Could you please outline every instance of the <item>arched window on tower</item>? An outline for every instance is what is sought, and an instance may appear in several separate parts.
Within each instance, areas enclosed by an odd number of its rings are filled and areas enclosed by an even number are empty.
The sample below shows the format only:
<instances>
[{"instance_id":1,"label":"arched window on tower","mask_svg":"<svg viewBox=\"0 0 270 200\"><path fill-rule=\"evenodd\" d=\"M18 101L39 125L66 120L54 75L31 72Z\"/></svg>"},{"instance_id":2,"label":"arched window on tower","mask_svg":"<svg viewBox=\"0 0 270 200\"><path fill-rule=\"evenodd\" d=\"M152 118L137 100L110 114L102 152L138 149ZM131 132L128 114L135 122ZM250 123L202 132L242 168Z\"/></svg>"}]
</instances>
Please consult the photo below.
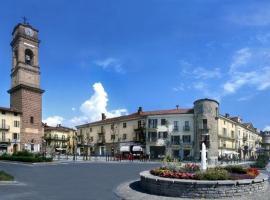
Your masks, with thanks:
<instances>
[{"instance_id":1,"label":"arched window on tower","mask_svg":"<svg viewBox=\"0 0 270 200\"><path fill-rule=\"evenodd\" d=\"M29 65L33 65L33 58L34 54L33 53L30 49L26 49L25 52L25 63Z\"/></svg>"}]
</instances>

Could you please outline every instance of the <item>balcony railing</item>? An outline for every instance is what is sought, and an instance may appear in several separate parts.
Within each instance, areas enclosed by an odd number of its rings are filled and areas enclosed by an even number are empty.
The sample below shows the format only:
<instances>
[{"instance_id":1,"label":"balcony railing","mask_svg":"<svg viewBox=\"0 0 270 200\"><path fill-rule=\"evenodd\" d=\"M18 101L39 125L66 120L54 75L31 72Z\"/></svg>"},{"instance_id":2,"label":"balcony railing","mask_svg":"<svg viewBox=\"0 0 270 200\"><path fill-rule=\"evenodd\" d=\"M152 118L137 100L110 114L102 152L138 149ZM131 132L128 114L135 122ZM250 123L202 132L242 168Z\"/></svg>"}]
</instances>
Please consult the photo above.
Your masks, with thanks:
<instances>
[{"instance_id":1,"label":"balcony railing","mask_svg":"<svg viewBox=\"0 0 270 200\"><path fill-rule=\"evenodd\" d=\"M5 124L1 124L0 126L0 130L9 130L10 128L10 126Z\"/></svg>"},{"instance_id":2,"label":"balcony railing","mask_svg":"<svg viewBox=\"0 0 270 200\"><path fill-rule=\"evenodd\" d=\"M183 126L183 131L190 131L190 126Z\"/></svg>"},{"instance_id":3,"label":"balcony railing","mask_svg":"<svg viewBox=\"0 0 270 200\"><path fill-rule=\"evenodd\" d=\"M67 141L71 138L70 137L66 137L62 138L64 137L59 137L51 136L47 135L49 136L45 136L44 139L47 140L63 141Z\"/></svg>"},{"instance_id":4,"label":"balcony railing","mask_svg":"<svg viewBox=\"0 0 270 200\"><path fill-rule=\"evenodd\" d=\"M0 138L0 143L10 143L12 141L10 139L4 138Z\"/></svg>"},{"instance_id":5,"label":"balcony railing","mask_svg":"<svg viewBox=\"0 0 270 200\"><path fill-rule=\"evenodd\" d=\"M173 129L174 133L175 132L179 131L179 126L174 126Z\"/></svg>"},{"instance_id":6,"label":"balcony railing","mask_svg":"<svg viewBox=\"0 0 270 200\"><path fill-rule=\"evenodd\" d=\"M101 144L105 143L105 137L100 137L97 139L97 143Z\"/></svg>"}]
</instances>

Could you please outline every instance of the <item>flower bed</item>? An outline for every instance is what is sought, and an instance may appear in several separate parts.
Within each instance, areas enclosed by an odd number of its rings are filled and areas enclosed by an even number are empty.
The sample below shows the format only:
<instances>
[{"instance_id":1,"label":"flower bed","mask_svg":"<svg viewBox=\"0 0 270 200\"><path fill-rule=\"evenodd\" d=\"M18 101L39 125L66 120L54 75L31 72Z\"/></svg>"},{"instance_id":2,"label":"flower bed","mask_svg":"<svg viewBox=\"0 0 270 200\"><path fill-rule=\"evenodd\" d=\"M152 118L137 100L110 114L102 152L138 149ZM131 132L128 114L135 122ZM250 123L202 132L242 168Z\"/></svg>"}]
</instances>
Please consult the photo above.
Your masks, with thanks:
<instances>
[{"instance_id":1,"label":"flower bed","mask_svg":"<svg viewBox=\"0 0 270 200\"><path fill-rule=\"evenodd\" d=\"M155 169L154 169L149 172L153 175L166 178L186 179L199 180L234 180L249 179L253 179L257 177L260 173L258 169L254 168L245 168L241 166L234 166L220 167L210 168L203 172L200 171L199 165L193 164L187 164L183 166L170 166L162 167Z\"/></svg>"}]
</instances>

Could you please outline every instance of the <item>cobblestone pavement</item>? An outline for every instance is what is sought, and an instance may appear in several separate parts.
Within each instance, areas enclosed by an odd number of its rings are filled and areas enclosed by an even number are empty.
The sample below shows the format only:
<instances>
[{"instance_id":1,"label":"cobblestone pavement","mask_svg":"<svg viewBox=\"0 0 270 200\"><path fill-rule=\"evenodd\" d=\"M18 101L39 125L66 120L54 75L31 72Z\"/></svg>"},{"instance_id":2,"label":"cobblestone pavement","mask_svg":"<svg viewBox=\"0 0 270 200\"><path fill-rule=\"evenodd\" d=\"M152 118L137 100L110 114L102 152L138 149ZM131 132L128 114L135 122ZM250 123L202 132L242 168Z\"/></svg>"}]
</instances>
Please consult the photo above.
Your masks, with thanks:
<instances>
[{"instance_id":1,"label":"cobblestone pavement","mask_svg":"<svg viewBox=\"0 0 270 200\"><path fill-rule=\"evenodd\" d=\"M119 199L124 200L191 200L190 198L186 198L168 197L153 195L145 193L140 187L139 182L139 180L133 181L135 180L127 182L126 182L120 185L116 188L115 193L118 197ZM265 191L265 192L256 193L240 197L222 198L222 200L270 200L270 190L269 179L268 182L267 187ZM263 171L261 172L270 176L270 165L268 165L267 170Z\"/></svg>"}]
</instances>

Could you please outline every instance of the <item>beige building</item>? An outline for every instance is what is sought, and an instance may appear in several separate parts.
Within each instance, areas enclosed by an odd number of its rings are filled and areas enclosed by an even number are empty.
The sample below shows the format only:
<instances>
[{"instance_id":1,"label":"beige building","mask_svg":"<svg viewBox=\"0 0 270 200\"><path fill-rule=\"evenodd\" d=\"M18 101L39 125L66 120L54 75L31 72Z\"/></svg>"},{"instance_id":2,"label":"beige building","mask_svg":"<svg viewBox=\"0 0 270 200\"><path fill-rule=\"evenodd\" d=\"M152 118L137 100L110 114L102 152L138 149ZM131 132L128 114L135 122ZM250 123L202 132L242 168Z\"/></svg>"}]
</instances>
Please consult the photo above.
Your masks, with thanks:
<instances>
[{"instance_id":1,"label":"beige building","mask_svg":"<svg viewBox=\"0 0 270 200\"><path fill-rule=\"evenodd\" d=\"M220 157L248 159L257 156L262 138L257 129L250 123L243 123L239 117L231 117L227 114L224 116L219 113L219 102L211 99L200 99L195 101L193 108L183 109L178 107L174 109L153 111L144 111L140 107L137 112L129 115L114 118L106 119L106 115L102 114L102 120L77 126L80 148L77 153L101 155L109 154L110 155L128 153L144 153L154 159L164 158L166 155L174 158L178 158L186 160L194 159L196 160L200 159L200 151L202 143L206 144L209 162L216 163Z\"/></svg>"},{"instance_id":2,"label":"beige building","mask_svg":"<svg viewBox=\"0 0 270 200\"><path fill-rule=\"evenodd\" d=\"M15 110L8 108L4 108L0 107L0 154L5 153L10 153L10 154L18 151L21 150L20 135L21 115L21 113Z\"/></svg>"},{"instance_id":3,"label":"beige building","mask_svg":"<svg viewBox=\"0 0 270 200\"><path fill-rule=\"evenodd\" d=\"M46 124L43 125L44 129L44 136L43 138L45 142L45 146L44 151L46 151L46 154L50 154L49 155L57 153L72 154L73 154L74 149L76 148L75 146L76 142L74 141L75 135L75 130L70 128L61 126L62 125L58 125L55 127L49 126Z\"/></svg>"}]
</instances>

